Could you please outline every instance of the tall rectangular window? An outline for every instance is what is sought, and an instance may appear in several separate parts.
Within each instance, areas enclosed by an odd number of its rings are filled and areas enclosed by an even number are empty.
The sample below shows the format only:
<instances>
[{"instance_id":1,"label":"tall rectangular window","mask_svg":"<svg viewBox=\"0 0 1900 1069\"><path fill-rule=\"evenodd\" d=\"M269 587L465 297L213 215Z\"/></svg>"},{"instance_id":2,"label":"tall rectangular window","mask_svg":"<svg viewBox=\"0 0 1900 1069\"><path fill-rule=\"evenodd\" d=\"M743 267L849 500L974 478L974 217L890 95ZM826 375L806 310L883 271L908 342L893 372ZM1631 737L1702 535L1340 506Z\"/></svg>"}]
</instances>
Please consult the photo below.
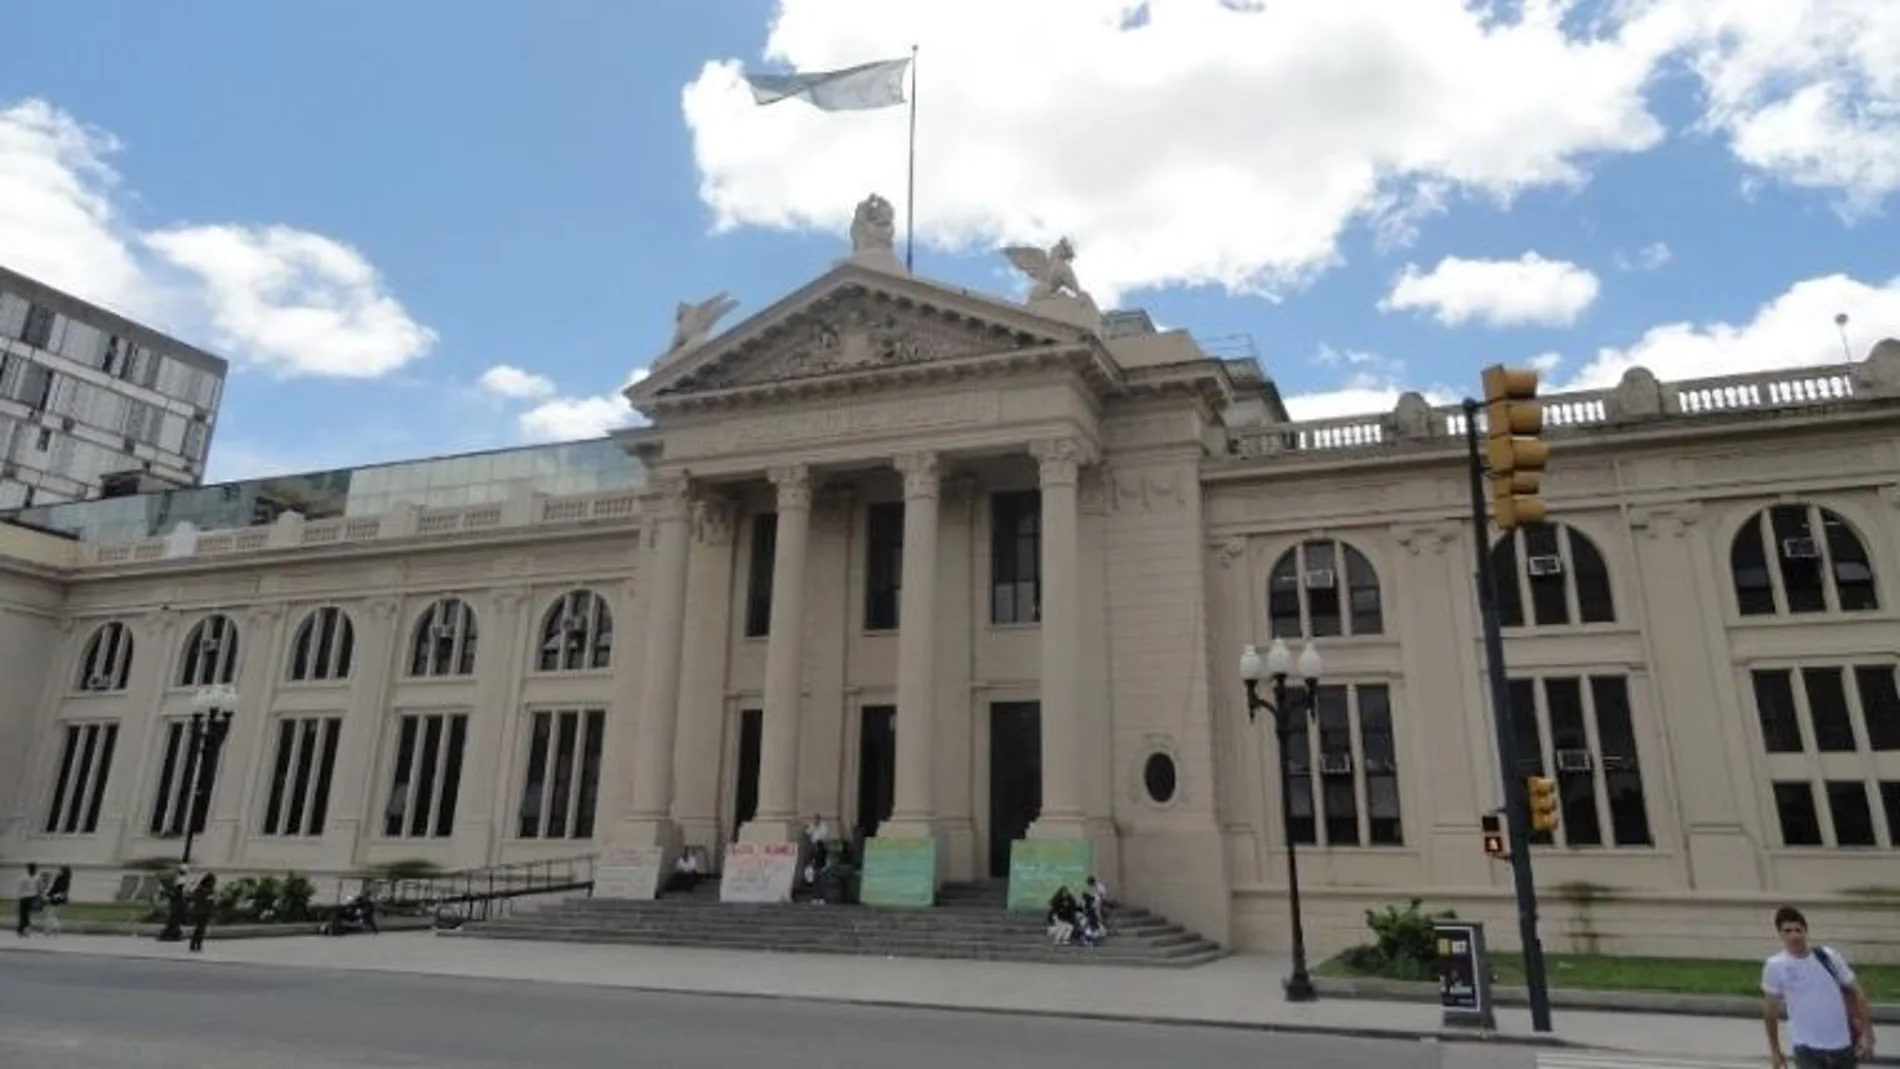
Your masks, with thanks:
<instances>
[{"instance_id":1,"label":"tall rectangular window","mask_svg":"<svg viewBox=\"0 0 1900 1069\"><path fill-rule=\"evenodd\" d=\"M91 834L97 831L103 799L116 747L118 728L116 723L64 724L56 783L42 829L47 834Z\"/></svg>"},{"instance_id":2,"label":"tall rectangular window","mask_svg":"<svg viewBox=\"0 0 1900 1069\"><path fill-rule=\"evenodd\" d=\"M526 765L518 814L517 837L524 839L588 839L594 834L605 720L604 709L535 711L530 715Z\"/></svg>"},{"instance_id":3,"label":"tall rectangular window","mask_svg":"<svg viewBox=\"0 0 1900 1069\"><path fill-rule=\"evenodd\" d=\"M383 834L390 838L445 838L453 833L467 733L468 715L460 713L403 714L398 721L396 755L388 798L384 813Z\"/></svg>"},{"instance_id":4,"label":"tall rectangular window","mask_svg":"<svg viewBox=\"0 0 1900 1069\"><path fill-rule=\"evenodd\" d=\"M992 624L1037 623L1040 619L1040 601L1041 499L1039 490L994 493L991 498L991 546Z\"/></svg>"},{"instance_id":5,"label":"tall rectangular window","mask_svg":"<svg viewBox=\"0 0 1900 1069\"><path fill-rule=\"evenodd\" d=\"M867 511L865 577L865 630L870 631L889 631L899 627L900 595L901 591L905 505L902 501L871 504Z\"/></svg>"},{"instance_id":6,"label":"tall rectangular window","mask_svg":"<svg viewBox=\"0 0 1900 1069\"><path fill-rule=\"evenodd\" d=\"M163 749L161 755L160 774L154 796L148 830L154 837L177 837L185 834L187 814L191 815L192 834L203 834L206 826L208 799L214 791L219 762L215 762L202 771L202 783L198 782L201 745L194 747L189 722L183 719L172 719L162 724ZM198 801L194 806L194 784Z\"/></svg>"},{"instance_id":7,"label":"tall rectangular window","mask_svg":"<svg viewBox=\"0 0 1900 1069\"><path fill-rule=\"evenodd\" d=\"M1553 776L1557 785L1560 809L1557 831L1533 832L1532 843L1570 847L1644 847L1653 846L1627 679L1619 675L1511 680L1513 721L1520 755L1514 772L1520 776Z\"/></svg>"},{"instance_id":8,"label":"tall rectangular window","mask_svg":"<svg viewBox=\"0 0 1900 1069\"><path fill-rule=\"evenodd\" d=\"M1334 847L1403 845L1396 748L1389 687L1379 684L1322 686L1315 697L1316 707L1310 730L1306 718L1295 717L1290 726L1283 758L1292 796L1293 841Z\"/></svg>"},{"instance_id":9,"label":"tall rectangular window","mask_svg":"<svg viewBox=\"0 0 1900 1069\"><path fill-rule=\"evenodd\" d=\"M1900 686L1896 682L1896 666L1890 662L1852 665L1829 664L1751 669L1756 712L1775 778L1771 791L1784 846L1843 848L1900 845L1900 813L1891 808L1900 798L1890 795L1892 781L1879 778L1887 772L1885 754L1900 749ZM1846 763L1821 755L1854 755L1859 761ZM1879 818L1884 815L1889 826L1883 839ZM1855 765L1865 770L1861 778L1852 778ZM1790 760L1782 755L1807 755L1808 760Z\"/></svg>"},{"instance_id":10,"label":"tall rectangular window","mask_svg":"<svg viewBox=\"0 0 1900 1069\"><path fill-rule=\"evenodd\" d=\"M764 513L755 516L752 520L744 635L749 638L763 637L769 634L775 565L777 513Z\"/></svg>"},{"instance_id":11,"label":"tall rectangular window","mask_svg":"<svg viewBox=\"0 0 1900 1069\"><path fill-rule=\"evenodd\" d=\"M326 818L342 720L338 717L280 718L277 725L272 777L261 833L270 836L321 836Z\"/></svg>"}]
</instances>

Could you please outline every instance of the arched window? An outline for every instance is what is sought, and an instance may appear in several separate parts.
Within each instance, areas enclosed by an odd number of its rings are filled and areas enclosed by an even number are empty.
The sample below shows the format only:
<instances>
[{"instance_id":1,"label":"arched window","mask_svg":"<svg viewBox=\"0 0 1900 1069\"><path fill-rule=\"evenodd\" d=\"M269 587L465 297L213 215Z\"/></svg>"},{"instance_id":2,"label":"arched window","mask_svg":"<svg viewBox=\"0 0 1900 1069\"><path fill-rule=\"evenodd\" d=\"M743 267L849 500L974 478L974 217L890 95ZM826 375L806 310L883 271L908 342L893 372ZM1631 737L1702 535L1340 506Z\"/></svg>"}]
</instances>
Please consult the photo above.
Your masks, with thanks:
<instances>
[{"instance_id":1,"label":"arched window","mask_svg":"<svg viewBox=\"0 0 1900 1069\"><path fill-rule=\"evenodd\" d=\"M1841 516L1825 508L1804 504L1783 504L1769 507L1750 517L1737 532L1731 551L1731 572L1741 616L1871 611L1879 609L1874 572L1866 545Z\"/></svg>"},{"instance_id":2,"label":"arched window","mask_svg":"<svg viewBox=\"0 0 1900 1069\"><path fill-rule=\"evenodd\" d=\"M436 677L473 675L478 635L477 618L472 608L460 598L448 597L434 602L419 618L413 638L410 674L415 677Z\"/></svg>"},{"instance_id":3,"label":"arched window","mask_svg":"<svg viewBox=\"0 0 1900 1069\"><path fill-rule=\"evenodd\" d=\"M579 589L570 592L555 601L544 616L537 667L544 672L604 669L610 666L613 640L613 618L604 598L589 590Z\"/></svg>"},{"instance_id":4,"label":"arched window","mask_svg":"<svg viewBox=\"0 0 1900 1069\"><path fill-rule=\"evenodd\" d=\"M1287 638L1378 635L1384 631L1378 577L1366 555L1348 544L1330 539L1313 539L1288 550L1273 567L1268 581L1268 609L1272 638Z\"/></svg>"},{"instance_id":5,"label":"arched window","mask_svg":"<svg viewBox=\"0 0 1900 1069\"><path fill-rule=\"evenodd\" d=\"M112 692L125 690L128 684L134 646L130 628L122 622L110 621L95 629L84 645L76 686L79 690L93 692Z\"/></svg>"},{"instance_id":6,"label":"arched window","mask_svg":"<svg viewBox=\"0 0 1900 1069\"><path fill-rule=\"evenodd\" d=\"M1537 524L1524 527L1497 542L1492 549L1492 567L1498 586L1498 611L1502 627L1545 627L1614 622L1616 617L1609 571L1601 552L1584 533L1563 524Z\"/></svg>"},{"instance_id":7,"label":"arched window","mask_svg":"<svg viewBox=\"0 0 1900 1069\"><path fill-rule=\"evenodd\" d=\"M323 607L310 612L298 626L291 646L287 677L292 682L342 680L349 678L352 665L354 642L353 625L348 615L337 607Z\"/></svg>"},{"instance_id":8,"label":"arched window","mask_svg":"<svg viewBox=\"0 0 1900 1069\"><path fill-rule=\"evenodd\" d=\"M235 623L227 616L216 614L199 621L186 635L182 649L177 684L181 688L233 683L237 672L239 653L239 634Z\"/></svg>"}]
</instances>

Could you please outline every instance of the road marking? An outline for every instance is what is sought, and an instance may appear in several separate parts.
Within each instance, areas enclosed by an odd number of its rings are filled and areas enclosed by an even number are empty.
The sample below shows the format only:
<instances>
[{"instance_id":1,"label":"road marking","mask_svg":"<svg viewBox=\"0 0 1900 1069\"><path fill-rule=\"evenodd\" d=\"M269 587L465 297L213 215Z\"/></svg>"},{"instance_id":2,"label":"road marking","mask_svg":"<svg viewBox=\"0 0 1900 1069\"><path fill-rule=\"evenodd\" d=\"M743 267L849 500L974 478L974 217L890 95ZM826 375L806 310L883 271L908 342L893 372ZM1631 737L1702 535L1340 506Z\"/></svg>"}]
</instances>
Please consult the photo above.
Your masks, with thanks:
<instances>
[{"instance_id":1,"label":"road marking","mask_svg":"<svg viewBox=\"0 0 1900 1069\"><path fill-rule=\"evenodd\" d=\"M1759 1069L1765 1059L1743 1060L1722 1059L1700 1060L1678 1057L1642 1056L1609 1052L1587 1053L1555 1052L1539 1052L1537 1056L1537 1069Z\"/></svg>"}]
</instances>

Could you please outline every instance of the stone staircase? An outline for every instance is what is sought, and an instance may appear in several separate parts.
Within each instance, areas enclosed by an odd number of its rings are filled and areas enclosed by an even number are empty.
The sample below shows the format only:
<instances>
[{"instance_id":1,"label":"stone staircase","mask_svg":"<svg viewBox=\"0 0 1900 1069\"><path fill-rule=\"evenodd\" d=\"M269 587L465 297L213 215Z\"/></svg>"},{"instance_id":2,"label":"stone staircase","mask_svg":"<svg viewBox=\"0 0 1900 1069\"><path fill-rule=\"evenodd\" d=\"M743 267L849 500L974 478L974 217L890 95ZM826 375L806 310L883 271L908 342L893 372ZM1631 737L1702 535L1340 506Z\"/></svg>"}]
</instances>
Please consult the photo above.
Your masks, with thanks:
<instances>
[{"instance_id":1,"label":"stone staircase","mask_svg":"<svg viewBox=\"0 0 1900 1069\"><path fill-rule=\"evenodd\" d=\"M869 955L895 957L1187 967L1224 957L1223 948L1146 910L1121 905L1110 918L1110 937L1095 948L1051 945L1040 915L1007 912L1003 884L951 885L942 889L935 909L905 909L810 903L744 904L718 902L716 882L709 881L693 893L648 901L575 898L468 925L454 934L462 937L745 950Z\"/></svg>"}]
</instances>

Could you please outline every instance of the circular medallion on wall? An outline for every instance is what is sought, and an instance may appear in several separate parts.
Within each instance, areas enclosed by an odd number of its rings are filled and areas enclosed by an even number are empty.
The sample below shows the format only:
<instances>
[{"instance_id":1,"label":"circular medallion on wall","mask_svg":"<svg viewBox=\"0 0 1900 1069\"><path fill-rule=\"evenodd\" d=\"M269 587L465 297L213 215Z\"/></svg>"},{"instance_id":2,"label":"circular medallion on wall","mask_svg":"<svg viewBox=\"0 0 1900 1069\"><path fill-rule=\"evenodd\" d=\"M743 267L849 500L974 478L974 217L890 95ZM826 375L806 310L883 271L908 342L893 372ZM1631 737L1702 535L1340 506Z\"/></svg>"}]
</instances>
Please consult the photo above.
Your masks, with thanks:
<instances>
[{"instance_id":1,"label":"circular medallion on wall","mask_svg":"<svg viewBox=\"0 0 1900 1069\"><path fill-rule=\"evenodd\" d=\"M1142 781L1147 801L1156 806L1167 806L1175 799L1178 788L1177 765L1172 753L1158 750L1150 753L1142 765Z\"/></svg>"}]
</instances>

